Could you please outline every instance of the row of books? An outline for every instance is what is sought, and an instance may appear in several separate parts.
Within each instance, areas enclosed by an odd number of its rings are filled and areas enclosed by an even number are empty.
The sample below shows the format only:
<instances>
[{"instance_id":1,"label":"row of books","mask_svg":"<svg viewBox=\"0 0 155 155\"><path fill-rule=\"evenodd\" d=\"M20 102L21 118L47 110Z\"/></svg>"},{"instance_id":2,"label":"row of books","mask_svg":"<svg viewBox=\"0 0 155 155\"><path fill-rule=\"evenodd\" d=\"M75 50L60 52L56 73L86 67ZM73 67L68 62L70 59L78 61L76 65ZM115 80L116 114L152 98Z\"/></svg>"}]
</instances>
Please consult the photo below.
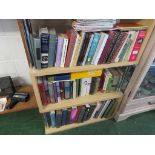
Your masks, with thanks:
<instances>
[{"instance_id":1,"label":"row of books","mask_svg":"<svg viewBox=\"0 0 155 155\"><path fill-rule=\"evenodd\" d=\"M53 66L60 67L69 67L78 65L79 66L89 65L91 64L96 65L101 64L118 62L125 61L135 61L139 52L141 48L142 43L146 35L146 31L147 27L142 25L135 24L131 26L123 25L117 25L117 29L113 30L102 31L96 32L84 32L82 31L78 32L73 29L68 30L65 34L57 34L55 29L41 28L39 32L38 36L34 36L29 32L30 22L27 24L26 20L23 20L24 29L25 31L25 35L27 39L27 43L29 48L29 53L31 60L32 66L38 69L45 68Z\"/></svg>"},{"instance_id":2,"label":"row of books","mask_svg":"<svg viewBox=\"0 0 155 155\"><path fill-rule=\"evenodd\" d=\"M46 127L51 127L56 128L60 127L64 125L75 123L81 123L93 118L110 118L113 114L117 106L117 103L115 99L114 100L110 100L98 102L95 104L87 104L82 106L74 107L66 109L58 110L49 112L44 114L44 116Z\"/></svg>"},{"instance_id":3,"label":"row of books","mask_svg":"<svg viewBox=\"0 0 155 155\"><path fill-rule=\"evenodd\" d=\"M57 75L49 76L38 77L38 85L43 105L46 105L50 103L57 103L63 100L65 100L75 98L81 96L92 95L98 92L99 91L105 93L117 90L121 90L121 88L126 87L128 83L127 79L129 79L128 75L131 71L130 67L123 67L121 68L114 68L103 70L92 71L78 72L67 74L61 74Z\"/></svg>"}]
</instances>

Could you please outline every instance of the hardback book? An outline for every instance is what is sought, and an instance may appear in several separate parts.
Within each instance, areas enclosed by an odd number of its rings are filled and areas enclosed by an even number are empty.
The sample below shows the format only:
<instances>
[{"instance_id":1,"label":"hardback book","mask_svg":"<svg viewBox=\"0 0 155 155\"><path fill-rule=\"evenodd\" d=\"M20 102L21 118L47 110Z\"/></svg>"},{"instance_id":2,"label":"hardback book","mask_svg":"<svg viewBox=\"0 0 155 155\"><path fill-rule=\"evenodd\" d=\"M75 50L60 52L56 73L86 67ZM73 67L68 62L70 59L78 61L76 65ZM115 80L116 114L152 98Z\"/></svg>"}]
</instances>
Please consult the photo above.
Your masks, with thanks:
<instances>
[{"instance_id":1,"label":"hardback book","mask_svg":"<svg viewBox=\"0 0 155 155\"><path fill-rule=\"evenodd\" d=\"M71 92L70 89L70 81L64 81L64 85L65 93L65 99L70 99L70 95L71 97L70 92Z\"/></svg>"},{"instance_id":2,"label":"hardback book","mask_svg":"<svg viewBox=\"0 0 155 155\"><path fill-rule=\"evenodd\" d=\"M50 114L51 121L51 125L53 128L56 127L56 120L55 111L51 111Z\"/></svg>"},{"instance_id":3,"label":"hardback book","mask_svg":"<svg viewBox=\"0 0 155 155\"><path fill-rule=\"evenodd\" d=\"M42 78L43 77L38 77L38 85L41 98L42 102L43 105L47 105L48 103L48 101L46 97L45 88Z\"/></svg>"},{"instance_id":4,"label":"hardback book","mask_svg":"<svg viewBox=\"0 0 155 155\"><path fill-rule=\"evenodd\" d=\"M91 33L86 33L84 39L82 46L79 53L77 64L79 66L81 66L85 56L88 45L91 37Z\"/></svg>"},{"instance_id":5,"label":"hardback book","mask_svg":"<svg viewBox=\"0 0 155 155\"><path fill-rule=\"evenodd\" d=\"M104 106L104 102L98 102L100 105L96 111L94 115L94 118L98 118L99 115Z\"/></svg>"},{"instance_id":6,"label":"hardback book","mask_svg":"<svg viewBox=\"0 0 155 155\"><path fill-rule=\"evenodd\" d=\"M92 95L96 93L97 93L99 86L100 81L100 77L93 77L91 83L90 90L90 94L92 94Z\"/></svg>"},{"instance_id":7,"label":"hardback book","mask_svg":"<svg viewBox=\"0 0 155 155\"><path fill-rule=\"evenodd\" d=\"M73 98L73 81L70 81L70 98Z\"/></svg>"},{"instance_id":8,"label":"hardback book","mask_svg":"<svg viewBox=\"0 0 155 155\"><path fill-rule=\"evenodd\" d=\"M42 33L41 31L41 68L47 68L48 66L48 59L49 45L49 34L47 33Z\"/></svg>"},{"instance_id":9,"label":"hardback book","mask_svg":"<svg viewBox=\"0 0 155 155\"><path fill-rule=\"evenodd\" d=\"M105 33L101 32L101 36L97 47L93 58L91 64L97 65L100 58L103 50L105 46L109 35Z\"/></svg>"},{"instance_id":10,"label":"hardback book","mask_svg":"<svg viewBox=\"0 0 155 155\"><path fill-rule=\"evenodd\" d=\"M70 124L70 116L72 108L68 108L67 111L67 124Z\"/></svg>"},{"instance_id":11,"label":"hardback book","mask_svg":"<svg viewBox=\"0 0 155 155\"><path fill-rule=\"evenodd\" d=\"M97 102L96 106L91 116L91 118L95 118L95 115L100 108L102 104L100 103L102 102Z\"/></svg>"},{"instance_id":12,"label":"hardback book","mask_svg":"<svg viewBox=\"0 0 155 155\"><path fill-rule=\"evenodd\" d=\"M105 100L104 106L101 111L98 117L99 118L103 118L103 115L105 111L109 105L111 101L112 100L107 100L106 102Z\"/></svg>"},{"instance_id":13,"label":"hardback book","mask_svg":"<svg viewBox=\"0 0 155 155\"><path fill-rule=\"evenodd\" d=\"M87 71L77 72L71 73L71 80L79 79L84 78L88 78L101 76L102 72L102 70L96 70L94 71Z\"/></svg>"},{"instance_id":14,"label":"hardback book","mask_svg":"<svg viewBox=\"0 0 155 155\"><path fill-rule=\"evenodd\" d=\"M72 66L76 66L80 52L81 51L83 42L84 42L85 36L86 33L84 32L80 32L80 37L79 37L77 45L75 51L71 65Z\"/></svg>"},{"instance_id":15,"label":"hardback book","mask_svg":"<svg viewBox=\"0 0 155 155\"><path fill-rule=\"evenodd\" d=\"M101 77L100 75L100 80L99 84L98 91L102 91L103 89L103 87L105 79L105 71L103 71Z\"/></svg>"},{"instance_id":16,"label":"hardback book","mask_svg":"<svg viewBox=\"0 0 155 155\"><path fill-rule=\"evenodd\" d=\"M76 82L76 97L78 97L80 93L80 79L75 80Z\"/></svg>"},{"instance_id":17,"label":"hardback book","mask_svg":"<svg viewBox=\"0 0 155 155\"><path fill-rule=\"evenodd\" d=\"M147 32L146 30L140 30L137 37L134 45L131 53L129 58L129 62L134 61L136 61L136 59L141 48L142 44Z\"/></svg>"},{"instance_id":18,"label":"hardback book","mask_svg":"<svg viewBox=\"0 0 155 155\"><path fill-rule=\"evenodd\" d=\"M45 114L46 120L49 128L50 126L51 128L51 120L50 113L48 112L46 113Z\"/></svg>"},{"instance_id":19,"label":"hardback book","mask_svg":"<svg viewBox=\"0 0 155 155\"><path fill-rule=\"evenodd\" d=\"M91 105L87 104L84 106L86 107L85 111L82 122L89 120L88 119L88 115L90 110L90 106Z\"/></svg>"},{"instance_id":20,"label":"hardback book","mask_svg":"<svg viewBox=\"0 0 155 155\"><path fill-rule=\"evenodd\" d=\"M34 44L34 51L35 55L36 67L37 69L41 69L41 45L40 38L35 38L34 36L33 40Z\"/></svg>"},{"instance_id":21,"label":"hardback book","mask_svg":"<svg viewBox=\"0 0 155 155\"><path fill-rule=\"evenodd\" d=\"M65 107L63 110L62 108L62 126L67 124L67 117L68 111Z\"/></svg>"},{"instance_id":22,"label":"hardback book","mask_svg":"<svg viewBox=\"0 0 155 155\"><path fill-rule=\"evenodd\" d=\"M75 123L77 123L79 115L83 106L78 106L77 109L76 118L75 119Z\"/></svg>"},{"instance_id":23,"label":"hardback book","mask_svg":"<svg viewBox=\"0 0 155 155\"><path fill-rule=\"evenodd\" d=\"M63 46L62 50L61 59L60 67L64 67L66 57L68 45L68 38L66 34L60 34L60 35L63 39Z\"/></svg>"},{"instance_id":24,"label":"hardback book","mask_svg":"<svg viewBox=\"0 0 155 155\"><path fill-rule=\"evenodd\" d=\"M117 106L117 104L114 99L112 103L111 102L112 106L108 112L105 117L107 118L111 117L114 113Z\"/></svg>"},{"instance_id":25,"label":"hardback book","mask_svg":"<svg viewBox=\"0 0 155 155\"><path fill-rule=\"evenodd\" d=\"M81 123L83 119L86 107L84 106L82 106L82 107L77 120L77 123Z\"/></svg>"},{"instance_id":26,"label":"hardback book","mask_svg":"<svg viewBox=\"0 0 155 155\"><path fill-rule=\"evenodd\" d=\"M62 110L57 110L56 113L56 126L57 128L61 126L62 125L61 121L62 123Z\"/></svg>"},{"instance_id":27,"label":"hardback book","mask_svg":"<svg viewBox=\"0 0 155 155\"><path fill-rule=\"evenodd\" d=\"M70 80L70 74L59 74L54 76L54 81L59 81Z\"/></svg>"},{"instance_id":28,"label":"hardback book","mask_svg":"<svg viewBox=\"0 0 155 155\"><path fill-rule=\"evenodd\" d=\"M91 82L91 78L82 78L80 81L80 86L81 84L80 89L80 96L85 96L89 94L90 86Z\"/></svg>"},{"instance_id":29,"label":"hardback book","mask_svg":"<svg viewBox=\"0 0 155 155\"><path fill-rule=\"evenodd\" d=\"M60 81L59 84L60 88L60 92L61 100L65 99L65 94L64 85L64 81Z\"/></svg>"},{"instance_id":30,"label":"hardback book","mask_svg":"<svg viewBox=\"0 0 155 155\"><path fill-rule=\"evenodd\" d=\"M73 82L73 91L72 95L73 93L73 98L76 98L77 93L76 92L78 86L76 86L76 82L77 83L75 79Z\"/></svg>"},{"instance_id":31,"label":"hardback book","mask_svg":"<svg viewBox=\"0 0 155 155\"><path fill-rule=\"evenodd\" d=\"M92 80L92 78L88 78L87 82L86 93L85 95L89 95L90 93L90 88Z\"/></svg>"},{"instance_id":32,"label":"hardback book","mask_svg":"<svg viewBox=\"0 0 155 155\"><path fill-rule=\"evenodd\" d=\"M96 107L97 106L92 104L91 103L90 108L87 119L88 121L90 119L93 112Z\"/></svg>"},{"instance_id":33,"label":"hardback book","mask_svg":"<svg viewBox=\"0 0 155 155\"><path fill-rule=\"evenodd\" d=\"M59 35L58 36L58 41L57 46L56 57L55 66L60 67L61 63L61 59L63 47L64 38Z\"/></svg>"},{"instance_id":34,"label":"hardback book","mask_svg":"<svg viewBox=\"0 0 155 155\"><path fill-rule=\"evenodd\" d=\"M56 86L57 99L57 102L60 102L61 101L61 97L60 92L61 94L59 82L55 82Z\"/></svg>"},{"instance_id":35,"label":"hardback book","mask_svg":"<svg viewBox=\"0 0 155 155\"><path fill-rule=\"evenodd\" d=\"M111 89L111 88L112 74L110 73L108 69L106 69L105 74L105 79L103 87L103 91L109 92Z\"/></svg>"},{"instance_id":36,"label":"hardback book","mask_svg":"<svg viewBox=\"0 0 155 155\"><path fill-rule=\"evenodd\" d=\"M91 39L90 37L89 43L86 50L83 62L82 61L82 65L83 67L86 63L87 58L92 44L94 36L94 34L91 34Z\"/></svg>"},{"instance_id":37,"label":"hardback book","mask_svg":"<svg viewBox=\"0 0 155 155\"><path fill-rule=\"evenodd\" d=\"M112 51L111 52L107 60L108 63L113 62L114 62L115 59L119 53L120 50L122 50L127 40L128 34L128 32L120 32L120 35L119 35L115 44Z\"/></svg>"},{"instance_id":38,"label":"hardback book","mask_svg":"<svg viewBox=\"0 0 155 155\"><path fill-rule=\"evenodd\" d=\"M54 91L53 84L53 77L48 77L48 87L50 98L51 103L55 103Z\"/></svg>"},{"instance_id":39,"label":"hardback book","mask_svg":"<svg viewBox=\"0 0 155 155\"><path fill-rule=\"evenodd\" d=\"M86 64L91 64L92 60L96 50L99 40L101 36L101 34L99 33L94 33L94 37L92 43L87 57L85 65Z\"/></svg>"},{"instance_id":40,"label":"hardback book","mask_svg":"<svg viewBox=\"0 0 155 155\"><path fill-rule=\"evenodd\" d=\"M57 89L56 82L53 82L53 87L54 93L54 97L56 104L58 102L58 98Z\"/></svg>"},{"instance_id":41,"label":"hardback book","mask_svg":"<svg viewBox=\"0 0 155 155\"><path fill-rule=\"evenodd\" d=\"M76 40L77 36L79 35L75 30L71 29L71 30L67 32L68 40L69 38L69 43L66 57L64 67L69 67L71 62L73 52Z\"/></svg>"},{"instance_id":42,"label":"hardback book","mask_svg":"<svg viewBox=\"0 0 155 155\"><path fill-rule=\"evenodd\" d=\"M72 107L72 108L70 116L70 124L77 122L76 121L76 116L78 111L77 107Z\"/></svg>"},{"instance_id":43,"label":"hardback book","mask_svg":"<svg viewBox=\"0 0 155 155\"><path fill-rule=\"evenodd\" d=\"M49 36L50 34L49 39L49 46L48 61L48 67L53 66L55 65L55 61L57 48L57 37L55 29L51 29L50 31L49 29Z\"/></svg>"},{"instance_id":44,"label":"hardback book","mask_svg":"<svg viewBox=\"0 0 155 155\"><path fill-rule=\"evenodd\" d=\"M98 63L98 64L102 64L105 63L109 56L109 55L111 52L113 48L118 37L120 33L121 32L115 31L109 31L108 35L110 36L108 38L106 44L103 50L99 60Z\"/></svg>"}]
</instances>

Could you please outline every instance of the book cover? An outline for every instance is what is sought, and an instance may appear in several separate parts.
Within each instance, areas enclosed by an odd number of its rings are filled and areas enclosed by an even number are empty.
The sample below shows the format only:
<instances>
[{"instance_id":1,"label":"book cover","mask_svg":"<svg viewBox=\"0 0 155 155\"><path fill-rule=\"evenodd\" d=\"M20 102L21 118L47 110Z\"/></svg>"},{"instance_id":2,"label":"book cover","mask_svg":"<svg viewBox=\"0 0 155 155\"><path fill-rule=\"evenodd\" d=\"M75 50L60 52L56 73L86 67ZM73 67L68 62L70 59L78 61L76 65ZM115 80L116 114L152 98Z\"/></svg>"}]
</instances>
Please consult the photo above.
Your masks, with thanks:
<instances>
[{"instance_id":1,"label":"book cover","mask_svg":"<svg viewBox=\"0 0 155 155\"><path fill-rule=\"evenodd\" d=\"M134 61L136 61L136 59L141 48L142 44L147 32L146 30L140 30L137 37L134 45L131 53L129 58L129 62Z\"/></svg>"},{"instance_id":2,"label":"book cover","mask_svg":"<svg viewBox=\"0 0 155 155\"><path fill-rule=\"evenodd\" d=\"M100 103L102 102L97 102L96 106L91 116L91 118L95 118L95 115L100 108L102 104Z\"/></svg>"},{"instance_id":3,"label":"book cover","mask_svg":"<svg viewBox=\"0 0 155 155\"><path fill-rule=\"evenodd\" d=\"M76 120L77 111L78 111L77 107L72 107L71 113L70 116L70 124L74 123Z\"/></svg>"},{"instance_id":4,"label":"book cover","mask_svg":"<svg viewBox=\"0 0 155 155\"><path fill-rule=\"evenodd\" d=\"M90 94L92 94L92 95L96 93L97 93L99 86L100 81L100 77L93 77L92 80L90 88Z\"/></svg>"},{"instance_id":5,"label":"book cover","mask_svg":"<svg viewBox=\"0 0 155 155\"><path fill-rule=\"evenodd\" d=\"M65 99L65 94L64 87L64 83L65 82L61 81L59 83L60 88L60 92L61 100Z\"/></svg>"},{"instance_id":6,"label":"book cover","mask_svg":"<svg viewBox=\"0 0 155 155\"><path fill-rule=\"evenodd\" d=\"M102 72L102 70L97 70L93 71L87 71L77 72L71 73L71 80L79 79L84 78L89 78L94 77L101 76Z\"/></svg>"},{"instance_id":7,"label":"book cover","mask_svg":"<svg viewBox=\"0 0 155 155\"><path fill-rule=\"evenodd\" d=\"M61 63L61 59L63 47L63 43L64 41L63 36L62 38L59 34L58 36L58 40L57 47L56 57L55 66L60 67Z\"/></svg>"},{"instance_id":8,"label":"book cover","mask_svg":"<svg viewBox=\"0 0 155 155\"><path fill-rule=\"evenodd\" d=\"M85 111L86 107L84 106L83 105L79 114L79 116L77 120L77 123L81 123L82 122Z\"/></svg>"},{"instance_id":9,"label":"book cover","mask_svg":"<svg viewBox=\"0 0 155 155\"><path fill-rule=\"evenodd\" d=\"M34 46L35 59L36 63L36 67L37 69L41 69L41 45L40 38L33 38Z\"/></svg>"},{"instance_id":10,"label":"book cover","mask_svg":"<svg viewBox=\"0 0 155 155\"><path fill-rule=\"evenodd\" d=\"M62 108L62 126L67 124L67 117L68 111L65 107L63 110Z\"/></svg>"},{"instance_id":11,"label":"book cover","mask_svg":"<svg viewBox=\"0 0 155 155\"><path fill-rule=\"evenodd\" d=\"M51 125L53 128L56 127L56 122L55 111L51 111L50 114L51 121Z\"/></svg>"},{"instance_id":12,"label":"book cover","mask_svg":"<svg viewBox=\"0 0 155 155\"><path fill-rule=\"evenodd\" d=\"M69 39L69 43L66 57L65 62L64 68L65 67L69 67L70 65L71 60L74 48L77 36L78 36L78 34L75 30L71 29L71 30L67 32L67 35Z\"/></svg>"},{"instance_id":13,"label":"book cover","mask_svg":"<svg viewBox=\"0 0 155 155\"><path fill-rule=\"evenodd\" d=\"M110 36L108 38L106 44L103 50L99 60L98 63L98 64L102 64L106 62L107 59L113 48L118 36L119 36L120 32L114 31L109 31L108 35Z\"/></svg>"},{"instance_id":14,"label":"book cover","mask_svg":"<svg viewBox=\"0 0 155 155\"><path fill-rule=\"evenodd\" d=\"M62 110L57 110L56 113L56 127L58 128L62 125L61 121L62 123Z\"/></svg>"},{"instance_id":15,"label":"book cover","mask_svg":"<svg viewBox=\"0 0 155 155\"><path fill-rule=\"evenodd\" d=\"M54 81L59 81L70 80L70 74L59 74L54 76Z\"/></svg>"},{"instance_id":16,"label":"book cover","mask_svg":"<svg viewBox=\"0 0 155 155\"><path fill-rule=\"evenodd\" d=\"M92 60L96 50L99 40L101 36L101 34L99 33L94 33L94 37L92 43L87 57L85 65L86 64L91 64Z\"/></svg>"},{"instance_id":17,"label":"book cover","mask_svg":"<svg viewBox=\"0 0 155 155\"><path fill-rule=\"evenodd\" d=\"M103 118L103 115L105 111L109 105L111 101L112 100L109 100L105 101L104 107L102 109L98 117L99 118Z\"/></svg>"},{"instance_id":18,"label":"book cover","mask_svg":"<svg viewBox=\"0 0 155 155\"><path fill-rule=\"evenodd\" d=\"M48 59L49 45L49 34L47 33L41 33L41 68L47 68L48 66Z\"/></svg>"},{"instance_id":19,"label":"book cover","mask_svg":"<svg viewBox=\"0 0 155 155\"><path fill-rule=\"evenodd\" d=\"M80 32L80 37L79 37L75 51L71 65L72 66L76 66L78 59L82 46L82 45L84 41L85 36L85 32Z\"/></svg>"},{"instance_id":20,"label":"book cover","mask_svg":"<svg viewBox=\"0 0 155 155\"><path fill-rule=\"evenodd\" d=\"M60 66L63 67L64 67L66 57L68 45L68 38L66 34L60 34L63 39L63 45L61 58L61 62Z\"/></svg>"},{"instance_id":21,"label":"book cover","mask_svg":"<svg viewBox=\"0 0 155 155\"><path fill-rule=\"evenodd\" d=\"M88 104L85 105L86 107L85 111L82 122L87 121L88 120L88 116L90 109L90 105Z\"/></svg>"},{"instance_id":22,"label":"book cover","mask_svg":"<svg viewBox=\"0 0 155 155\"><path fill-rule=\"evenodd\" d=\"M49 39L49 46L48 61L48 67L53 66L55 65L55 61L57 48L57 37L55 29L51 29L49 32L49 36L50 34Z\"/></svg>"},{"instance_id":23,"label":"book cover","mask_svg":"<svg viewBox=\"0 0 155 155\"><path fill-rule=\"evenodd\" d=\"M97 47L93 58L91 64L97 65L100 58L103 50L105 46L109 35L105 33L101 32L101 36Z\"/></svg>"},{"instance_id":24,"label":"book cover","mask_svg":"<svg viewBox=\"0 0 155 155\"><path fill-rule=\"evenodd\" d=\"M55 82L56 86L57 99L58 102L62 101L61 100L60 89L59 82Z\"/></svg>"},{"instance_id":25,"label":"book cover","mask_svg":"<svg viewBox=\"0 0 155 155\"><path fill-rule=\"evenodd\" d=\"M94 36L94 34L91 34L91 37L89 41L88 46L86 49L86 50L85 54L84 59L81 65L84 66L86 63L87 58L92 44Z\"/></svg>"},{"instance_id":26,"label":"book cover","mask_svg":"<svg viewBox=\"0 0 155 155\"><path fill-rule=\"evenodd\" d=\"M48 103L48 101L46 97L45 89L44 84L42 78L43 77L38 77L38 85L41 98L42 102L43 105L47 105Z\"/></svg>"},{"instance_id":27,"label":"book cover","mask_svg":"<svg viewBox=\"0 0 155 155\"><path fill-rule=\"evenodd\" d=\"M85 56L87 47L88 47L89 42L91 37L91 33L86 33L85 36L82 46L80 52L77 63L78 66L81 66Z\"/></svg>"},{"instance_id":28,"label":"book cover","mask_svg":"<svg viewBox=\"0 0 155 155\"><path fill-rule=\"evenodd\" d=\"M64 81L64 85L65 93L65 99L70 99L70 81Z\"/></svg>"},{"instance_id":29,"label":"book cover","mask_svg":"<svg viewBox=\"0 0 155 155\"><path fill-rule=\"evenodd\" d=\"M80 80L80 86L81 84L80 89L80 96L85 96L89 94L87 91L89 90L87 90L88 88L87 87L91 88L90 87L91 78L84 78Z\"/></svg>"}]
</instances>

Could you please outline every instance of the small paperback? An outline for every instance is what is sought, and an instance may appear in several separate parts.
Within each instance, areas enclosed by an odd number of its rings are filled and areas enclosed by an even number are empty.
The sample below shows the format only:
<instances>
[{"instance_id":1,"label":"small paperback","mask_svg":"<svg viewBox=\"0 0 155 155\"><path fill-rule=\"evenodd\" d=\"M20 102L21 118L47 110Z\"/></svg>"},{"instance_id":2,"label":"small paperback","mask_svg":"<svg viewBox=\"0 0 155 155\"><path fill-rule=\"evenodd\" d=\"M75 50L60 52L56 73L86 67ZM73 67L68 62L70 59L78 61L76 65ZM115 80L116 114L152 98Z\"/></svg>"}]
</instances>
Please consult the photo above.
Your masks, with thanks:
<instances>
[{"instance_id":1,"label":"small paperback","mask_svg":"<svg viewBox=\"0 0 155 155\"><path fill-rule=\"evenodd\" d=\"M0 112L4 111L6 103L7 103L7 99L5 98L1 98L0 101Z\"/></svg>"}]
</instances>

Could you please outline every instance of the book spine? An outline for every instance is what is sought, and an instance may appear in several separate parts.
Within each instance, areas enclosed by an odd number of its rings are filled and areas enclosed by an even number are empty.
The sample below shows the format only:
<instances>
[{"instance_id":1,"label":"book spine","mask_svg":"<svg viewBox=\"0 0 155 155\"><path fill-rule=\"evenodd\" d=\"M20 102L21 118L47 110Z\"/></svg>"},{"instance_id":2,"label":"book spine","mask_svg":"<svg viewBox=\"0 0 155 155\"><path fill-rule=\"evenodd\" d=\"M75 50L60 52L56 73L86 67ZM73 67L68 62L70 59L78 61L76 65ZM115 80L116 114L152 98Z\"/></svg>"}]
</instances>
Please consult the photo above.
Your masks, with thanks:
<instances>
[{"instance_id":1,"label":"book spine","mask_svg":"<svg viewBox=\"0 0 155 155\"><path fill-rule=\"evenodd\" d=\"M54 34L50 34L49 43L49 48L48 63L49 68L50 66L54 66L55 62L56 55L57 45L57 36Z\"/></svg>"},{"instance_id":2,"label":"book spine","mask_svg":"<svg viewBox=\"0 0 155 155\"><path fill-rule=\"evenodd\" d=\"M92 94L92 95L96 93L98 89L100 81L100 77L93 77L92 80L90 88L90 94Z\"/></svg>"},{"instance_id":3,"label":"book spine","mask_svg":"<svg viewBox=\"0 0 155 155\"><path fill-rule=\"evenodd\" d=\"M53 84L54 93L54 97L56 104L58 102L57 89L55 81Z\"/></svg>"},{"instance_id":4,"label":"book spine","mask_svg":"<svg viewBox=\"0 0 155 155\"><path fill-rule=\"evenodd\" d=\"M99 107L94 116L94 118L99 118L99 116L105 104L105 103L100 102L101 105L100 108Z\"/></svg>"},{"instance_id":5,"label":"book spine","mask_svg":"<svg viewBox=\"0 0 155 155\"><path fill-rule=\"evenodd\" d=\"M86 62L88 55L89 52L93 41L94 35L95 34L92 34L87 48L84 59L82 63L82 67L83 66L87 63Z\"/></svg>"},{"instance_id":6,"label":"book spine","mask_svg":"<svg viewBox=\"0 0 155 155\"><path fill-rule=\"evenodd\" d=\"M44 89L45 87L45 92L48 103L50 103L50 96L48 88L48 82L46 77L45 76L41 79L43 79Z\"/></svg>"},{"instance_id":7,"label":"book spine","mask_svg":"<svg viewBox=\"0 0 155 155\"><path fill-rule=\"evenodd\" d=\"M55 66L59 67L61 63L62 50L63 46L63 38L59 36L58 37L58 41L57 48L56 59Z\"/></svg>"},{"instance_id":8,"label":"book spine","mask_svg":"<svg viewBox=\"0 0 155 155\"><path fill-rule=\"evenodd\" d=\"M78 78L76 81L76 97L78 97L80 93L79 94L80 90L80 80Z\"/></svg>"},{"instance_id":9,"label":"book spine","mask_svg":"<svg viewBox=\"0 0 155 155\"><path fill-rule=\"evenodd\" d=\"M88 121L90 119L93 113L96 106L97 105L90 105L90 108L87 118Z\"/></svg>"},{"instance_id":10,"label":"book spine","mask_svg":"<svg viewBox=\"0 0 155 155\"><path fill-rule=\"evenodd\" d=\"M77 107L72 107L70 118L70 124L75 122L76 120L76 116L78 109L77 111Z\"/></svg>"},{"instance_id":11,"label":"book spine","mask_svg":"<svg viewBox=\"0 0 155 155\"><path fill-rule=\"evenodd\" d=\"M50 84L48 81L48 86L50 97L50 99L51 103L55 103L54 92L53 85L54 84L50 82Z\"/></svg>"},{"instance_id":12,"label":"book spine","mask_svg":"<svg viewBox=\"0 0 155 155\"><path fill-rule=\"evenodd\" d=\"M90 89L92 78L88 78L87 80L86 93L85 95L89 95L90 91Z\"/></svg>"},{"instance_id":13,"label":"book spine","mask_svg":"<svg viewBox=\"0 0 155 155\"><path fill-rule=\"evenodd\" d=\"M97 102L96 106L92 114L91 118L95 118L95 115L96 113L100 108L102 104L99 102Z\"/></svg>"},{"instance_id":14,"label":"book spine","mask_svg":"<svg viewBox=\"0 0 155 155\"><path fill-rule=\"evenodd\" d=\"M48 58L49 44L49 34L46 34L42 33L41 36L41 68L47 68L48 66Z\"/></svg>"},{"instance_id":15,"label":"book spine","mask_svg":"<svg viewBox=\"0 0 155 155\"><path fill-rule=\"evenodd\" d=\"M81 84L80 91L80 96L85 96L87 91L87 81L90 79L88 78L84 78L80 80L80 86Z\"/></svg>"},{"instance_id":16,"label":"book spine","mask_svg":"<svg viewBox=\"0 0 155 155\"><path fill-rule=\"evenodd\" d=\"M65 95L65 99L70 99L70 81L64 81Z\"/></svg>"},{"instance_id":17,"label":"book spine","mask_svg":"<svg viewBox=\"0 0 155 155\"><path fill-rule=\"evenodd\" d=\"M77 123L81 123L82 122L85 111L85 110L86 109L84 105L81 109L80 114L79 112L79 116L77 120Z\"/></svg>"},{"instance_id":18,"label":"book spine","mask_svg":"<svg viewBox=\"0 0 155 155\"><path fill-rule=\"evenodd\" d=\"M101 38L99 44L101 44L102 45L98 48L100 49L97 49L97 53L96 51L91 64L97 65L102 53L102 51L103 51L107 41L109 35L104 33L104 34L101 35ZM102 43L100 43L100 42L101 42Z\"/></svg>"},{"instance_id":19,"label":"book spine","mask_svg":"<svg viewBox=\"0 0 155 155\"><path fill-rule=\"evenodd\" d=\"M90 105L88 104L86 104L86 108L85 111L82 122L87 121L88 120L88 116L90 109Z\"/></svg>"},{"instance_id":20,"label":"book spine","mask_svg":"<svg viewBox=\"0 0 155 155\"><path fill-rule=\"evenodd\" d=\"M45 114L46 120L49 128L50 126L51 128L51 120L50 113L48 112L46 113Z\"/></svg>"},{"instance_id":21,"label":"book spine","mask_svg":"<svg viewBox=\"0 0 155 155\"><path fill-rule=\"evenodd\" d=\"M89 51L89 53L87 57L86 64L91 64L92 60L96 50L99 40L101 36L102 35L98 33L94 33L94 36L93 41L91 47Z\"/></svg>"},{"instance_id":22,"label":"book spine","mask_svg":"<svg viewBox=\"0 0 155 155\"><path fill-rule=\"evenodd\" d=\"M61 120L62 122L62 111L61 110L57 110L56 113L56 127L58 128L62 125Z\"/></svg>"},{"instance_id":23,"label":"book spine","mask_svg":"<svg viewBox=\"0 0 155 155\"><path fill-rule=\"evenodd\" d=\"M104 106L101 111L98 117L98 118L102 118L105 111L109 105L111 101L112 100L107 100L104 105Z\"/></svg>"},{"instance_id":24,"label":"book spine","mask_svg":"<svg viewBox=\"0 0 155 155\"><path fill-rule=\"evenodd\" d=\"M68 110L67 109L63 109L62 112L62 126L67 124L67 118Z\"/></svg>"},{"instance_id":25,"label":"book spine","mask_svg":"<svg viewBox=\"0 0 155 155\"><path fill-rule=\"evenodd\" d=\"M129 62L134 61L136 61L136 59L142 45L142 44L147 32L146 30L140 30L136 39L136 41L133 48L129 58Z\"/></svg>"},{"instance_id":26,"label":"book spine","mask_svg":"<svg viewBox=\"0 0 155 155\"><path fill-rule=\"evenodd\" d=\"M61 81L66 80L70 80L70 74L62 74L54 76L54 81Z\"/></svg>"},{"instance_id":27,"label":"book spine","mask_svg":"<svg viewBox=\"0 0 155 155\"><path fill-rule=\"evenodd\" d=\"M57 99L59 103L61 100L60 89L59 82L54 82L56 83L56 87Z\"/></svg>"},{"instance_id":28,"label":"book spine","mask_svg":"<svg viewBox=\"0 0 155 155\"><path fill-rule=\"evenodd\" d=\"M61 100L65 99L64 84L64 82L62 80L60 83L59 81L60 91Z\"/></svg>"},{"instance_id":29,"label":"book spine","mask_svg":"<svg viewBox=\"0 0 155 155\"><path fill-rule=\"evenodd\" d=\"M55 115L55 111L51 111L50 113L51 121L51 125L53 128L56 127L56 120L54 119L56 119Z\"/></svg>"},{"instance_id":30,"label":"book spine","mask_svg":"<svg viewBox=\"0 0 155 155\"><path fill-rule=\"evenodd\" d=\"M74 80L73 83L73 98L76 98L76 93L77 95L76 88L77 90L76 86L77 88L76 84L76 80Z\"/></svg>"},{"instance_id":31,"label":"book spine","mask_svg":"<svg viewBox=\"0 0 155 155\"><path fill-rule=\"evenodd\" d=\"M60 66L63 67L64 67L66 55L67 54L68 40L67 38L64 38L63 46L62 51L61 62Z\"/></svg>"}]
</instances>

